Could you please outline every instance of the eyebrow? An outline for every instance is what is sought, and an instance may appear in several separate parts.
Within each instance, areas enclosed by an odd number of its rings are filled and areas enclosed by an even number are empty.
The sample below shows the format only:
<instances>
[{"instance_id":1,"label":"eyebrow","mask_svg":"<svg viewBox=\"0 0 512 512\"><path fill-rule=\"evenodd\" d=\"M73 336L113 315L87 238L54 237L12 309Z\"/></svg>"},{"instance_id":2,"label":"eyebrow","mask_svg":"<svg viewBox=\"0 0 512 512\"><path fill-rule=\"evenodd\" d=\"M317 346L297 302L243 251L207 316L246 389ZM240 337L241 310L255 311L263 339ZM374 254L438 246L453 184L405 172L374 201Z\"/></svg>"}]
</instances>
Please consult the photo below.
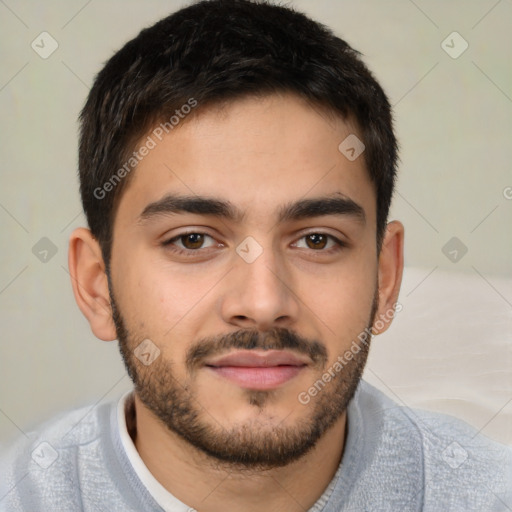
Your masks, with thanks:
<instances>
[{"instance_id":1,"label":"eyebrow","mask_svg":"<svg viewBox=\"0 0 512 512\"><path fill-rule=\"evenodd\" d=\"M139 220L143 222L148 221L155 217L184 213L188 213L211 216L235 222L240 222L246 214L227 201L201 196L180 196L170 194L146 206L140 215ZM353 200L341 194L334 196L298 200L281 207L278 213L278 222L283 222L330 215L352 217L363 224L367 223L364 209Z\"/></svg>"}]
</instances>

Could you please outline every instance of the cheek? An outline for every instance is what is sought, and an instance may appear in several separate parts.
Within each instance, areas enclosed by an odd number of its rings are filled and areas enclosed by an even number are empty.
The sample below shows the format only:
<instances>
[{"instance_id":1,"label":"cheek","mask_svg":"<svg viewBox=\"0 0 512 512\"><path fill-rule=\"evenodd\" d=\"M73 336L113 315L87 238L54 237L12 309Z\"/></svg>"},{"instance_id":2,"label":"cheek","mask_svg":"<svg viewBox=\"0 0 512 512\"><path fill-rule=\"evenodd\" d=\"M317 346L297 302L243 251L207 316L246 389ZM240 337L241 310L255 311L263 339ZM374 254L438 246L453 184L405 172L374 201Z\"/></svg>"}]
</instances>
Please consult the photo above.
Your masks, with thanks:
<instances>
[{"instance_id":1,"label":"cheek","mask_svg":"<svg viewBox=\"0 0 512 512\"><path fill-rule=\"evenodd\" d=\"M365 328L369 323L374 290L373 286L365 287L361 286L360 283L352 284L345 282L336 287L334 282L330 288L317 299L315 309L319 318L325 326L324 331L327 339L334 339L338 343L348 341L350 344L350 340Z\"/></svg>"},{"instance_id":2,"label":"cheek","mask_svg":"<svg viewBox=\"0 0 512 512\"><path fill-rule=\"evenodd\" d=\"M135 315L140 318L147 319L154 334L160 336L166 336L182 321L189 315L193 316L194 310L198 308L204 292L194 285L194 281L182 276L174 276L163 273L156 275L150 275L136 283L132 295Z\"/></svg>"},{"instance_id":3,"label":"cheek","mask_svg":"<svg viewBox=\"0 0 512 512\"><path fill-rule=\"evenodd\" d=\"M328 347L328 351L339 353L349 346L369 324L373 301L376 290L377 269L376 264L361 254L357 257L353 257L343 265L330 269L329 275L322 278L311 279L303 276L304 281L300 295L304 302L314 314L314 321L319 327Z\"/></svg>"},{"instance_id":4,"label":"cheek","mask_svg":"<svg viewBox=\"0 0 512 512\"><path fill-rule=\"evenodd\" d=\"M345 311L358 312L364 311L364 305L368 303L369 297L373 298L377 281L377 264L376 259L372 259L362 248L346 254L340 262L334 265L325 266L322 271L313 273L303 272L297 277L298 281L303 283L303 296L306 298L310 297L318 306L320 311L337 315Z\"/></svg>"},{"instance_id":5,"label":"cheek","mask_svg":"<svg viewBox=\"0 0 512 512\"><path fill-rule=\"evenodd\" d=\"M143 258L136 258L134 254L132 260L119 263L117 269L118 285L114 288L121 312L129 329L137 334L154 340L165 350L172 346L175 354L180 350L181 344L174 343L176 339L189 339L194 333L189 329L201 324L200 318L207 310L211 311L214 294L207 293L219 278L212 273L208 275L200 274L185 266L179 269L159 259L147 257L143 265ZM140 332L137 326L144 326L144 332Z\"/></svg>"}]
</instances>

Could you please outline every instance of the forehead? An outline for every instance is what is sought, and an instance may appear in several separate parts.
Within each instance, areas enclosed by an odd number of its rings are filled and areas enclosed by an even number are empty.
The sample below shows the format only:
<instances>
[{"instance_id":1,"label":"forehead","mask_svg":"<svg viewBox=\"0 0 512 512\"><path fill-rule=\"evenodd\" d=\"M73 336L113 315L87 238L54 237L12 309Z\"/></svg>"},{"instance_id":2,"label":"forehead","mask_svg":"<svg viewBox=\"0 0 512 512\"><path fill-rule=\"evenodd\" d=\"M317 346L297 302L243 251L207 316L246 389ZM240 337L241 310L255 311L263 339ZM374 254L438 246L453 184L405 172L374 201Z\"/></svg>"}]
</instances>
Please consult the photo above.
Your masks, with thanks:
<instances>
[{"instance_id":1,"label":"forehead","mask_svg":"<svg viewBox=\"0 0 512 512\"><path fill-rule=\"evenodd\" d=\"M374 189L365 167L364 154L352 161L340 151L339 146L347 137L360 136L354 123L313 107L295 96L291 95L273 95L262 98L246 98L218 107L207 107L159 139L150 132L141 139L141 145L149 136L154 139L155 145L138 164L120 199L116 223L133 222L149 204L169 194L190 196L195 195L223 198L245 213L244 218L267 218L285 204L302 199L340 194L362 205L368 220L374 223L375 211Z\"/></svg>"}]
</instances>

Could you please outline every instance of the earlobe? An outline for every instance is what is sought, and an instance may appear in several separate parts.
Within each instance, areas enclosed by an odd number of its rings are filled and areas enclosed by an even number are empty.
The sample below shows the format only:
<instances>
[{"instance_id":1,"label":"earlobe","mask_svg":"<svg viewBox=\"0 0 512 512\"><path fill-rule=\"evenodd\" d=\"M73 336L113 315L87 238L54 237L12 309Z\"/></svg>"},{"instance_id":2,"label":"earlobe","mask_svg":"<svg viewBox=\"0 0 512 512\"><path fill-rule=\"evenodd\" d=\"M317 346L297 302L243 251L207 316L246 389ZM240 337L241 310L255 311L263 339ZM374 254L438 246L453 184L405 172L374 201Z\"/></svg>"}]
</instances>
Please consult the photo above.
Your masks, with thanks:
<instances>
[{"instance_id":1,"label":"earlobe","mask_svg":"<svg viewBox=\"0 0 512 512\"><path fill-rule=\"evenodd\" d=\"M379 306L374 321L373 334L379 334L387 330L394 316L402 279L403 265L404 225L398 221L392 221L387 226L385 235L379 257L378 274L379 298Z\"/></svg>"},{"instance_id":2,"label":"earlobe","mask_svg":"<svg viewBox=\"0 0 512 512\"><path fill-rule=\"evenodd\" d=\"M80 309L88 321L95 336L105 341L111 341L117 338L111 310L107 277L105 271L105 267L100 246L89 230L85 228L79 228L74 230L70 237L68 259L69 270L75 299Z\"/></svg>"}]
</instances>

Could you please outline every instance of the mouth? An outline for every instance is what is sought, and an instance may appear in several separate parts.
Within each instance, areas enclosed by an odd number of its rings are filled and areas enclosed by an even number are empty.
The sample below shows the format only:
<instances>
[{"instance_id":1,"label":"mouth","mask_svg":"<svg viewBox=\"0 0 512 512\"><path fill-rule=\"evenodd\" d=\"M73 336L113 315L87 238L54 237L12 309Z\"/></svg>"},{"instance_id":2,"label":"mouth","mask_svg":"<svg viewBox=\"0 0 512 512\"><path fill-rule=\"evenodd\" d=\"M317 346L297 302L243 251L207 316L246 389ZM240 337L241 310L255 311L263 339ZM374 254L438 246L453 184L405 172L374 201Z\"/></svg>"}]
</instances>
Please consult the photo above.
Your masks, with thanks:
<instances>
[{"instance_id":1,"label":"mouth","mask_svg":"<svg viewBox=\"0 0 512 512\"><path fill-rule=\"evenodd\" d=\"M275 388L291 380L308 367L309 359L291 352L274 350L261 352L254 349L234 352L206 363L205 367L217 375L245 388L257 390L267 390Z\"/></svg>"}]
</instances>

